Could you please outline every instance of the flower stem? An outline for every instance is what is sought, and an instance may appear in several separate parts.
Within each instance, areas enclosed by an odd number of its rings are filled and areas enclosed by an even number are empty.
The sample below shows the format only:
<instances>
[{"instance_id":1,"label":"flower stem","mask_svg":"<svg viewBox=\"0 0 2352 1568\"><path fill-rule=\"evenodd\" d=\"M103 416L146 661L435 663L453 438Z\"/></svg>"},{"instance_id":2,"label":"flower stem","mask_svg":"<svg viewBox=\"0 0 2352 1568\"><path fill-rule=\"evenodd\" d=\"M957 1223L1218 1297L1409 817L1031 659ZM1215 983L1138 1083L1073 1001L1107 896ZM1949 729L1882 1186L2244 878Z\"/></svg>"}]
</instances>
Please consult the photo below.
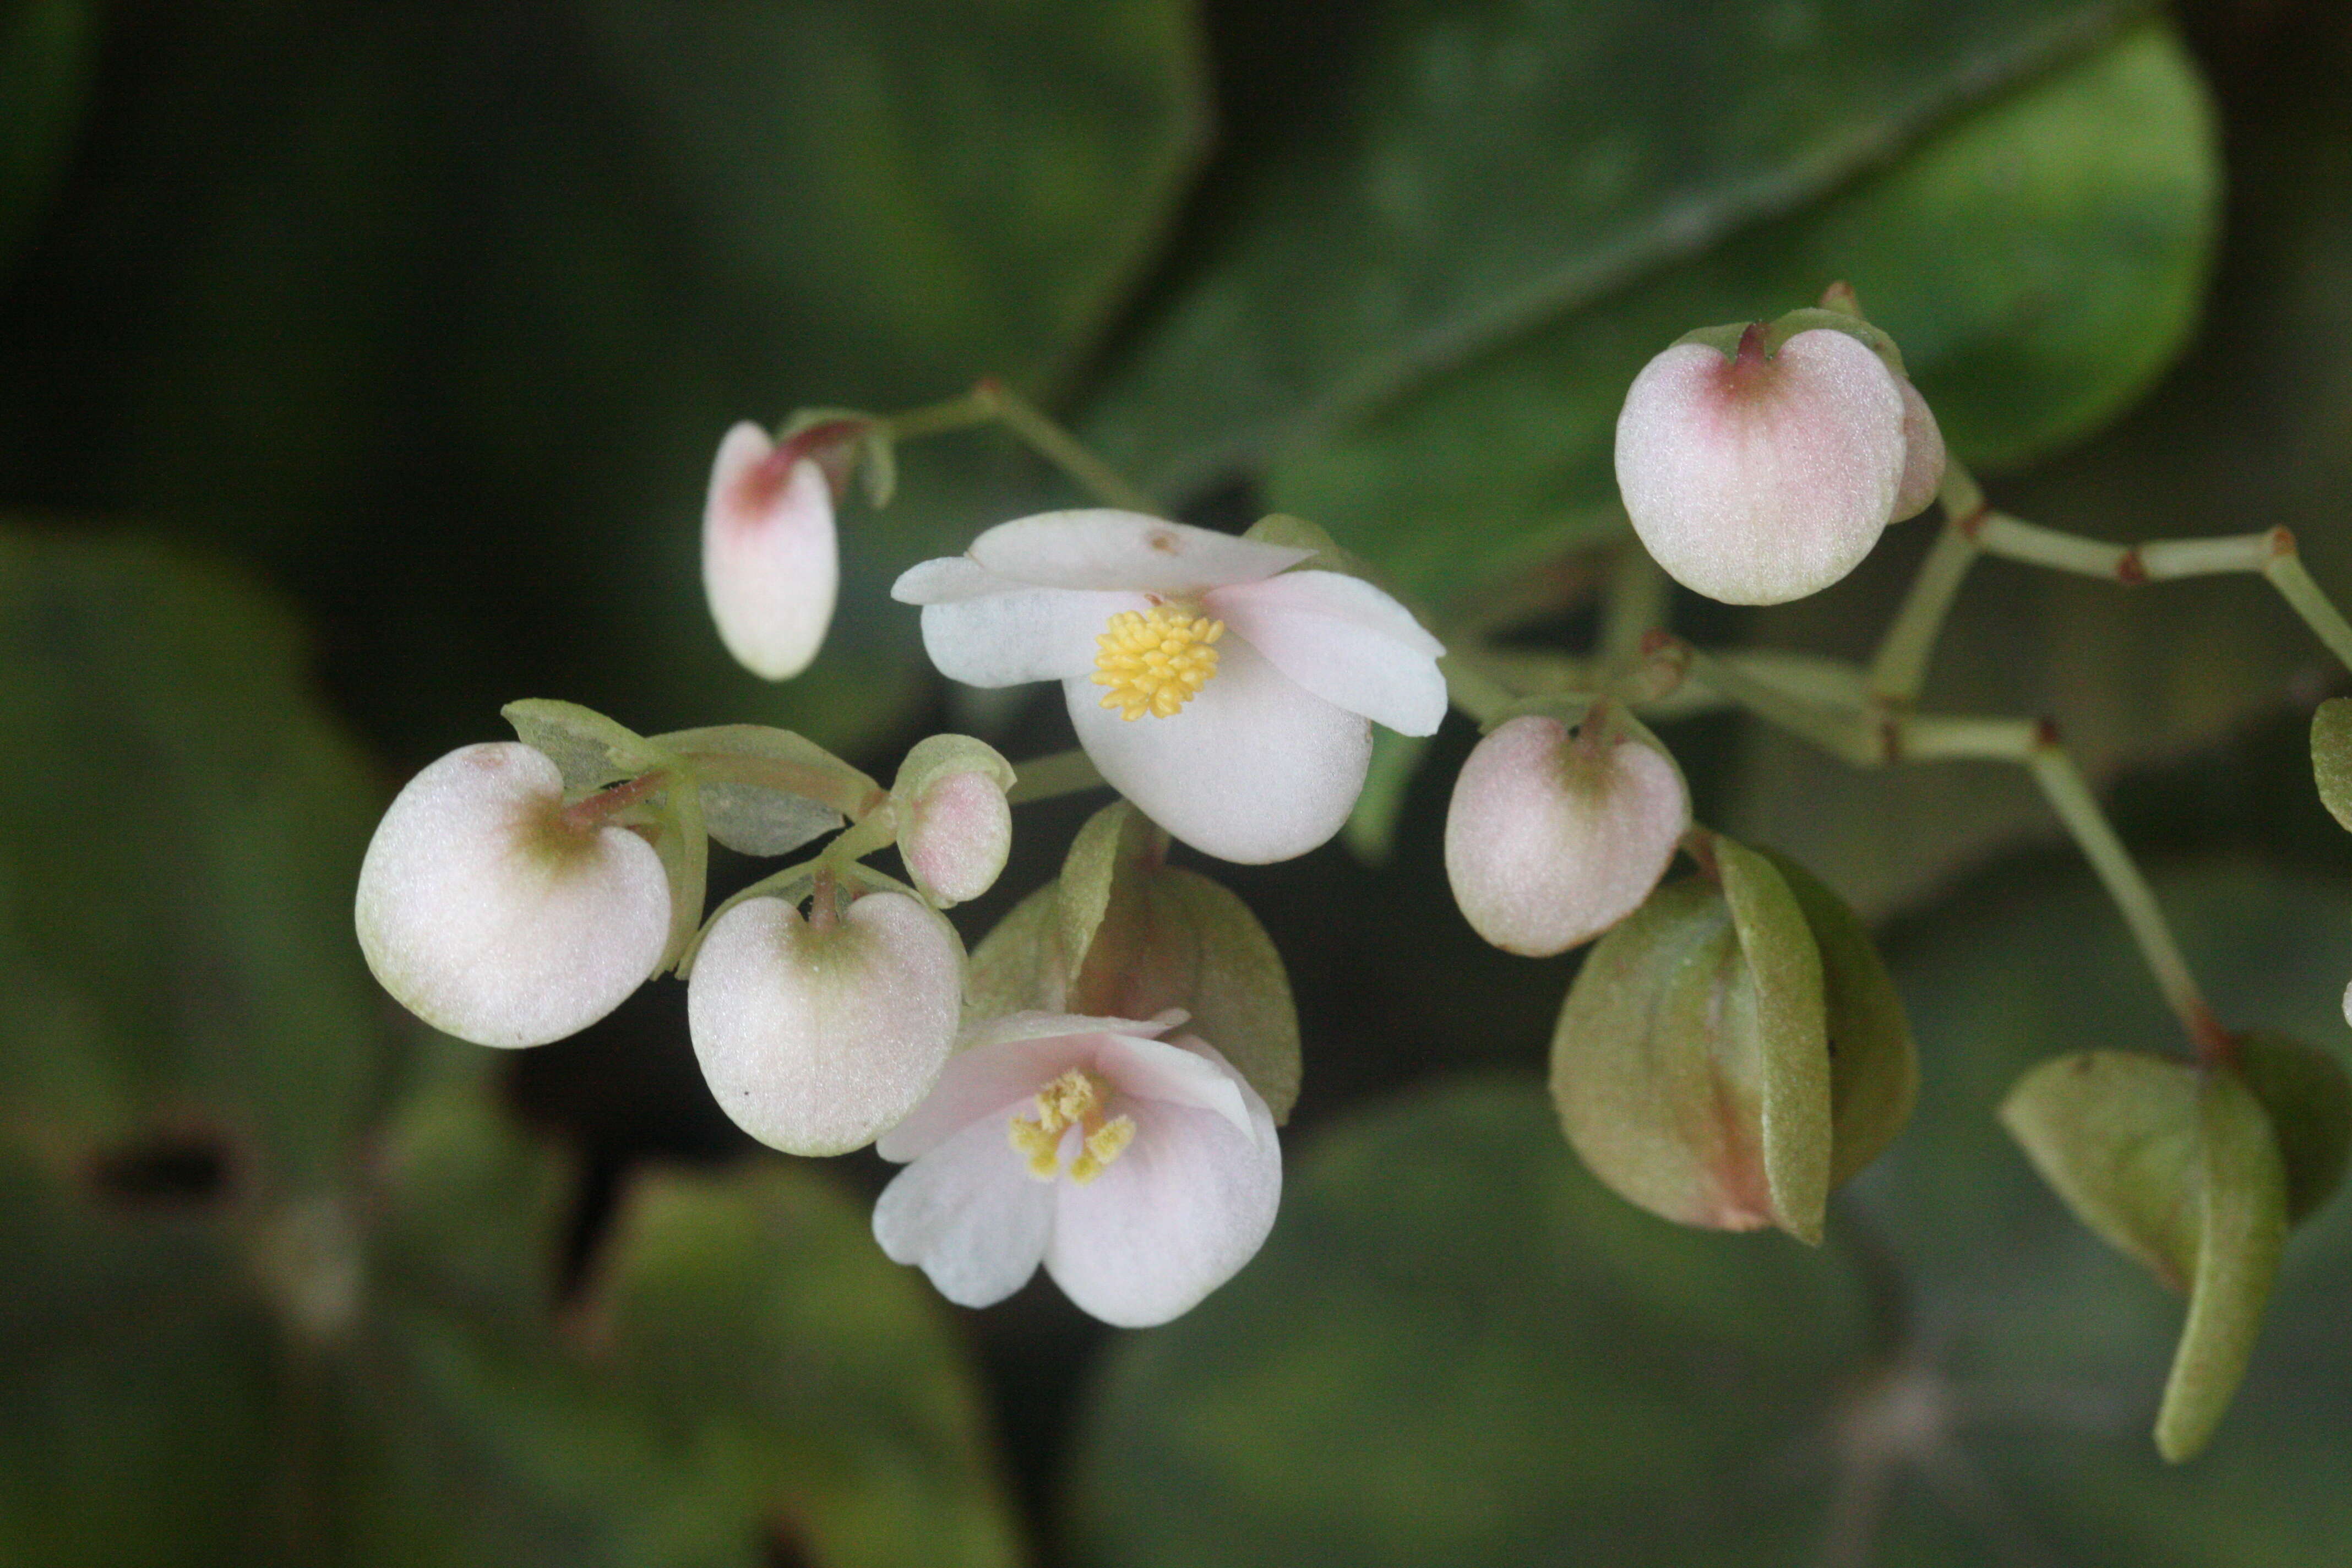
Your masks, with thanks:
<instances>
[{"instance_id":1,"label":"flower stem","mask_svg":"<svg viewBox=\"0 0 2352 1568\"><path fill-rule=\"evenodd\" d=\"M1019 805L1082 792L1105 785L1106 781L1084 750L1071 750L1023 763L1015 769L1015 782L1007 793L1008 804Z\"/></svg>"},{"instance_id":2,"label":"flower stem","mask_svg":"<svg viewBox=\"0 0 2352 1568\"><path fill-rule=\"evenodd\" d=\"M1107 507L1164 516L1161 505L1087 449L1073 434L1016 392L992 377L981 380L966 394L877 420L884 433L894 442L911 440L992 423L999 424Z\"/></svg>"},{"instance_id":3,"label":"flower stem","mask_svg":"<svg viewBox=\"0 0 2352 1568\"><path fill-rule=\"evenodd\" d=\"M1906 704L1917 700L1937 639L1967 574L1981 551L1968 523L1949 520L1937 537L1867 668L1866 684L1871 694L1884 702Z\"/></svg>"}]
</instances>

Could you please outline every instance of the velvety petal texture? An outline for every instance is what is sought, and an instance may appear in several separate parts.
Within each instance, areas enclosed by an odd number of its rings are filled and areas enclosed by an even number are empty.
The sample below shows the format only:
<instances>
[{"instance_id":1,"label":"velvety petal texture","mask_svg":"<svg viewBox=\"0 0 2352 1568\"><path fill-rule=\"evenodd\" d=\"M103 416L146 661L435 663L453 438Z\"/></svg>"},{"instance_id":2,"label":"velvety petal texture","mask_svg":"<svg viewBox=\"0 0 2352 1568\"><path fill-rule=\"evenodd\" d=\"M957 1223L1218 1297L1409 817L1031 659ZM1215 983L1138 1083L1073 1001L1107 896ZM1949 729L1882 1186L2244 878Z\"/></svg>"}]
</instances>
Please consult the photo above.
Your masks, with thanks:
<instances>
[{"instance_id":1,"label":"velvety petal texture","mask_svg":"<svg viewBox=\"0 0 2352 1568\"><path fill-rule=\"evenodd\" d=\"M1296 684L1332 703L1407 735L1423 736L1435 732L1448 707L1447 687L1435 661L1444 649L1400 603L1368 582L1338 573L1301 570L1210 592L1203 605Z\"/></svg>"},{"instance_id":2,"label":"velvety petal texture","mask_svg":"<svg viewBox=\"0 0 2352 1568\"><path fill-rule=\"evenodd\" d=\"M814 660L829 626L838 590L838 557L832 495L821 467L811 458L784 462L765 430L746 421L732 427L723 439L713 465L704 515L703 574L707 595L721 640L739 662L767 679L782 679L799 673Z\"/></svg>"},{"instance_id":3,"label":"velvety petal texture","mask_svg":"<svg viewBox=\"0 0 2352 1568\"><path fill-rule=\"evenodd\" d=\"M1038 514L996 526L979 535L968 551L971 559L991 573L1036 586L1071 589L1140 591L1171 597L1193 597L1218 586L1265 579L1308 558L1310 551L1270 544L1132 512L1095 509Z\"/></svg>"},{"instance_id":4,"label":"velvety petal texture","mask_svg":"<svg viewBox=\"0 0 2352 1568\"><path fill-rule=\"evenodd\" d=\"M1630 388L1617 426L1615 460L1622 497L1635 531L1658 563L1675 580L1701 594L1731 604L1774 604L1808 595L1844 577L1871 551L1893 513L1906 465L1906 409L1898 377L1870 349L1844 331L1816 328L1792 335L1773 356L1725 354L1702 343L1680 343L1650 361Z\"/></svg>"},{"instance_id":5,"label":"velvety petal texture","mask_svg":"<svg viewBox=\"0 0 2352 1568\"><path fill-rule=\"evenodd\" d=\"M1444 856L1449 883L1465 917L1484 939L1508 952L1547 957L1591 940L1622 921L1646 900L1667 868L1691 819L1685 784L1670 758L1640 740L1601 732L1573 737L1556 717L1531 715L1510 720L1482 739L1458 774L1445 826Z\"/></svg>"},{"instance_id":6,"label":"velvety petal texture","mask_svg":"<svg viewBox=\"0 0 2352 1568\"><path fill-rule=\"evenodd\" d=\"M650 976L667 942L671 892L657 853L638 835L616 826L573 827L563 823L562 775L547 755L515 742L463 747L423 769L396 797L371 841L359 878L355 910L357 937L372 970L393 995L428 1024L456 1037L488 1046L524 1047L563 1038L604 1016Z\"/></svg>"},{"instance_id":7,"label":"velvety petal texture","mask_svg":"<svg viewBox=\"0 0 2352 1568\"><path fill-rule=\"evenodd\" d=\"M1153 1040L1121 1020L1025 1016L959 1051L923 1106L878 1146L886 1157L911 1161L876 1204L876 1237L893 1260L921 1267L945 1296L964 1305L985 1306L1019 1289L1041 1261L1078 1307L1115 1326L1147 1327L1180 1316L1237 1271L1263 1244L1278 1208L1281 1177L1279 1144L1266 1105L1215 1049L1190 1036ZM1085 1082L1087 1124L1059 1129L1055 1173L1041 1176L1013 1133L1042 1117L1042 1096L1074 1079ZM1109 1127L1115 1152L1082 1179L1076 1174L1080 1152ZM1037 1026L1066 1033L1023 1034Z\"/></svg>"},{"instance_id":8,"label":"velvety petal texture","mask_svg":"<svg viewBox=\"0 0 2352 1568\"><path fill-rule=\"evenodd\" d=\"M793 1154L834 1154L863 1146L914 1110L931 1088L953 1047L961 1010L962 954L941 918L906 894L880 891L860 898L832 925L820 928L782 900L754 897L719 919L696 956L688 985L688 1019L693 1046L709 1089L730 1118L761 1142Z\"/></svg>"},{"instance_id":9,"label":"velvety petal texture","mask_svg":"<svg viewBox=\"0 0 2352 1568\"><path fill-rule=\"evenodd\" d=\"M1060 679L1081 742L1106 779L1175 837L1220 858L1257 864L1296 857L1326 842L1342 826L1360 793L1371 752L1370 721L1414 736L1434 732L1448 705L1439 645L1402 605L1372 584L1336 572L1290 570L1313 553L1116 510L1045 513L989 529L963 557L926 562L901 575L894 596L921 605L925 647L941 672L971 685L994 686Z\"/></svg>"},{"instance_id":10,"label":"velvety petal texture","mask_svg":"<svg viewBox=\"0 0 2352 1568\"><path fill-rule=\"evenodd\" d=\"M898 833L898 848L919 888L939 904L950 904L977 899L992 886L1007 860L1012 839L1012 817L1005 789L986 773L968 772L950 773L929 784L910 804Z\"/></svg>"},{"instance_id":11,"label":"velvety petal texture","mask_svg":"<svg viewBox=\"0 0 2352 1568\"><path fill-rule=\"evenodd\" d=\"M1239 863L1268 863L1294 858L1326 843L1344 825L1364 784L1372 748L1369 721L1298 686L1245 641L1229 637L1223 644L1219 673L1179 713L1129 721L1100 705L1101 689L1083 677L1065 684L1068 709L1081 743L1107 781L1173 837L1207 854Z\"/></svg>"},{"instance_id":12,"label":"velvety petal texture","mask_svg":"<svg viewBox=\"0 0 2352 1568\"><path fill-rule=\"evenodd\" d=\"M1948 456L1938 423L1924 397L1906 378L1898 382L1904 405L1905 465L1890 521L1902 521L1920 513L1936 499L1941 486Z\"/></svg>"}]
</instances>

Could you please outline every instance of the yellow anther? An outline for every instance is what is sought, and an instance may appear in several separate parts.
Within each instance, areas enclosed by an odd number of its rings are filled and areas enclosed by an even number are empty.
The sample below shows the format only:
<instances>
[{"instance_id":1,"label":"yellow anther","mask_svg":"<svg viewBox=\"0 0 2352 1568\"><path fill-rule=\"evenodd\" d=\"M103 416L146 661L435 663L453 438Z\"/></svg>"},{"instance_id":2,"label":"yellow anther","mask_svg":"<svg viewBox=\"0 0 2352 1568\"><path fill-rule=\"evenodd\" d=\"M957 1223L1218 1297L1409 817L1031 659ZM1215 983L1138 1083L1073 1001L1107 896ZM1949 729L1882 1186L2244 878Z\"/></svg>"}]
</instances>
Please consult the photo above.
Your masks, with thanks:
<instances>
[{"instance_id":1,"label":"yellow anther","mask_svg":"<svg viewBox=\"0 0 2352 1568\"><path fill-rule=\"evenodd\" d=\"M1103 1123L1085 1138L1081 1153L1070 1163L1069 1173L1073 1182L1082 1185L1090 1183L1125 1150L1134 1137L1136 1125L1131 1117L1121 1115Z\"/></svg>"},{"instance_id":2,"label":"yellow anther","mask_svg":"<svg viewBox=\"0 0 2352 1568\"><path fill-rule=\"evenodd\" d=\"M1068 1175L1080 1185L1092 1181L1126 1149L1135 1134L1135 1123L1129 1116L1105 1117L1104 1110L1112 1091L1107 1081L1086 1070L1074 1068L1044 1086L1034 1097L1035 1119L1015 1116L1010 1121L1009 1140L1013 1150L1024 1156L1030 1174L1047 1182L1062 1173L1058 1153L1064 1134L1074 1126L1082 1131L1081 1151L1069 1165Z\"/></svg>"},{"instance_id":3,"label":"yellow anther","mask_svg":"<svg viewBox=\"0 0 2352 1568\"><path fill-rule=\"evenodd\" d=\"M1216 675L1219 655L1214 646L1225 631L1224 624L1172 605L1160 605L1146 613L1129 611L1113 615L1106 633L1097 636L1098 652L1094 683L1109 689L1100 701L1103 708L1119 710L1122 718L1130 721L1148 713L1159 717L1173 716Z\"/></svg>"}]
</instances>

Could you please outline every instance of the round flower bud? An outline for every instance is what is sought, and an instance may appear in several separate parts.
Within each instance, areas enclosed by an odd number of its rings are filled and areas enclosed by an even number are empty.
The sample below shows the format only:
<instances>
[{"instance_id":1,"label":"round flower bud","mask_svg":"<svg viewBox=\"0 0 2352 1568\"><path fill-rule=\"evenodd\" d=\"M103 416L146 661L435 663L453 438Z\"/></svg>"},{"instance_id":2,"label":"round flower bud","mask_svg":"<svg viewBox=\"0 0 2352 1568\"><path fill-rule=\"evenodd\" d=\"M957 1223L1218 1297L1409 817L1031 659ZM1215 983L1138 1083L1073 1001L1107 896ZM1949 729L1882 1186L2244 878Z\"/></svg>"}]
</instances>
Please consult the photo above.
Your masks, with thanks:
<instances>
[{"instance_id":1,"label":"round flower bud","mask_svg":"<svg viewBox=\"0 0 2352 1568\"><path fill-rule=\"evenodd\" d=\"M399 794L376 830L360 872L355 913L358 939L373 972L390 993L420 1018L450 1035L491 1047L529 1047L570 1036L605 1016L652 974L667 943L671 909L669 887L658 854L644 838L622 827L566 821L560 771L544 753L516 742L466 746L426 767Z\"/></svg>"},{"instance_id":2,"label":"round flower bud","mask_svg":"<svg viewBox=\"0 0 2352 1568\"><path fill-rule=\"evenodd\" d=\"M1903 401L1906 461L1890 521L1905 521L1925 510L1938 495L1946 465L1946 447L1933 411L1908 378L1896 378Z\"/></svg>"},{"instance_id":3,"label":"round flower bud","mask_svg":"<svg viewBox=\"0 0 2352 1568\"><path fill-rule=\"evenodd\" d=\"M1768 357L1761 326L1748 328L1731 356L1699 342L1676 344L1649 362L1629 390L1616 429L1615 466L1622 500L1634 530L1664 570L1683 584L1724 603L1763 605L1801 598L1839 581L1867 555L1894 513L1906 472L1906 405L1898 377L1872 350L1845 331L1822 327L1797 332Z\"/></svg>"},{"instance_id":4,"label":"round flower bud","mask_svg":"<svg viewBox=\"0 0 2352 1568\"><path fill-rule=\"evenodd\" d=\"M1622 921L1643 902L1664 872L1690 820L1687 793L1675 763L1647 732L1595 705L1575 731L1552 716L1527 715L1507 721L1480 741L1458 775L1445 826L1444 854L1449 882L1463 914L1484 939L1507 951L1528 956L1550 956L1589 941Z\"/></svg>"},{"instance_id":5,"label":"round flower bud","mask_svg":"<svg viewBox=\"0 0 2352 1568\"><path fill-rule=\"evenodd\" d=\"M821 464L791 443L780 449L758 426L746 422L730 428L718 450L709 482L703 529L703 574L706 592L721 640L735 658L755 674L775 681L798 674L813 661L824 639L835 607L839 573L832 492Z\"/></svg>"},{"instance_id":6,"label":"round flower bud","mask_svg":"<svg viewBox=\"0 0 2352 1568\"><path fill-rule=\"evenodd\" d=\"M688 1013L693 1047L711 1092L730 1119L761 1142L793 1154L831 1155L861 1147L905 1117L927 1094L950 1054L961 1017L962 954L945 921L908 895L885 891L860 898L838 919L808 921L782 899L754 897L724 914L709 931L692 966Z\"/></svg>"},{"instance_id":7,"label":"round flower bud","mask_svg":"<svg viewBox=\"0 0 2352 1568\"><path fill-rule=\"evenodd\" d=\"M919 889L940 908L976 898L992 887L1009 856L1013 823L1006 792L1015 781L1013 770L994 749L969 736L945 734L928 737L908 751L891 789L898 846Z\"/></svg>"},{"instance_id":8,"label":"round flower bud","mask_svg":"<svg viewBox=\"0 0 2352 1568\"><path fill-rule=\"evenodd\" d=\"M913 799L899 832L898 846L918 887L942 906L978 898L991 888L1007 861L1012 837L1012 816L1005 791L992 776L982 772L959 772L934 780Z\"/></svg>"}]
</instances>

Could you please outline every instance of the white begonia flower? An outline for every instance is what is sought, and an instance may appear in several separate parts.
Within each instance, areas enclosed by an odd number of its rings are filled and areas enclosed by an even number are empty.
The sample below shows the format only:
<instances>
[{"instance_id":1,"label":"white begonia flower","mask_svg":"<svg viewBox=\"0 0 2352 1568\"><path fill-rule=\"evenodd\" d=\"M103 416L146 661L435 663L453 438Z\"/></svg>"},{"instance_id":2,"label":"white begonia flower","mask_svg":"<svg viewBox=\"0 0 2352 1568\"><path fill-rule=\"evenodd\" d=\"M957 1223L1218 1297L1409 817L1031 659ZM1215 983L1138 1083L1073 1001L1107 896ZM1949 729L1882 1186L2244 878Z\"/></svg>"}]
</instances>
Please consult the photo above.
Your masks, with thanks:
<instances>
[{"instance_id":1,"label":"white begonia flower","mask_svg":"<svg viewBox=\"0 0 2352 1568\"><path fill-rule=\"evenodd\" d=\"M920 1266L941 1293L962 1306L987 1306L1017 1291L1041 1263L1075 1305L1113 1326L1149 1327L1178 1317L1234 1275L1262 1246L1278 1209L1282 1162L1274 1123L1263 1099L1212 1047L1186 1035L1161 1039L1183 1021L1180 1012L1150 1023L1026 1012L982 1025L957 1053L923 1104L877 1142L881 1155L908 1164L876 1203L876 1237L892 1260Z\"/></svg>"},{"instance_id":2,"label":"white begonia flower","mask_svg":"<svg viewBox=\"0 0 2352 1568\"><path fill-rule=\"evenodd\" d=\"M532 1046L564 1037L605 1016L651 975L667 943L671 911L669 885L656 850L636 833L565 810L560 771L545 754L518 742L489 742L461 748L422 770L394 799L371 841L360 875L354 912L358 939L372 970L392 995L430 1025L457 1037L497 1047Z\"/></svg>"},{"instance_id":3,"label":"white begonia flower","mask_svg":"<svg viewBox=\"0 0 2352 1568\"><path fill-rule=\"evenodd\" d=\"M1876 353L1845 331L1822 327L1797 332L1768 357L1755 326L1731 356L1702 342L1678 343L1651 360L1630 387L1616 427L1615 468L1623 502L1636 533L1662 568L1680 584L1724 603L1765 605L1806 596L1842 579L1870 552L1903 500L1911 500L1928 471L1924 450L1919 474L1906 490L1910 464L1904 384Z\"/></svg>"},{"instance_id":4,"label":"white begonia flower","mask_svg":"<svg viewBox=\"0 0 2352 1568\"><path fill-rule=\"evenodd\" d=\"M1685 784L1671 758L1640 733L1626 733L1591 712L1574 737L1558 718L1530 714L1507 721L1479 742L1458 775L1444 829L1444 859L1450 886L1466 920L1485 940L1507 951L1538 958L1564 952L1616 925L1644 901L1664 874L1691 818Z\"/></svg>"},{"instance_id":5,"label":"white begonia flower","mask_svg":"<svg viewBox=\"0 0 2352 1568\"><path fill-rule=\"evenodd\" d=\"M1289 570L1312 553L1116 510L1046 512L992 528L964 555L922 563L898 578L893 597L921 606L924 643L935 665L952 679L982 688L1060 679L1081 744L1108 781L1174 837L1223 859L1255 864L1294 858L1325 843L1343 825L1362 788L1370 753L1370 721L1413 736L1434 732L1448 705L1438 644L1396 600L1359 577L1318 570Z\"/></svg>"},{"instance_id":6,"label":"white begonia flower","mask_svg":"<svg viewBox=\"0 0 2352 1568\"><path fill-rule=\"evenodd\" d=\"M765 1144L796 1155L832 1155L862 1147L922 1101L954 1047L961 1004L962 952L951 931L937 914L906 894L884 891L859 897L836 919L804 920L793 905L777 898L749 898L716 921L693 961L688 989L688 1023L693 1047L713 1097L736 1124Z\"/></svg>"},{"instance_id":7,"label":"white begonia flower","mask_svg":"<svg viewBox=\"0 0 2352 1568\"><path fill-rule=\"evenodd\" d=\"M798 674L813 661L829 627L837 595L839 569L832 491L822 465L795 441L779 447L759 426L744 421L729 429L719 448L711 473L704 517L702 566L707 597L722 642L742 665L765 679L777 681Z\"/></svg>"}]
</instances>

